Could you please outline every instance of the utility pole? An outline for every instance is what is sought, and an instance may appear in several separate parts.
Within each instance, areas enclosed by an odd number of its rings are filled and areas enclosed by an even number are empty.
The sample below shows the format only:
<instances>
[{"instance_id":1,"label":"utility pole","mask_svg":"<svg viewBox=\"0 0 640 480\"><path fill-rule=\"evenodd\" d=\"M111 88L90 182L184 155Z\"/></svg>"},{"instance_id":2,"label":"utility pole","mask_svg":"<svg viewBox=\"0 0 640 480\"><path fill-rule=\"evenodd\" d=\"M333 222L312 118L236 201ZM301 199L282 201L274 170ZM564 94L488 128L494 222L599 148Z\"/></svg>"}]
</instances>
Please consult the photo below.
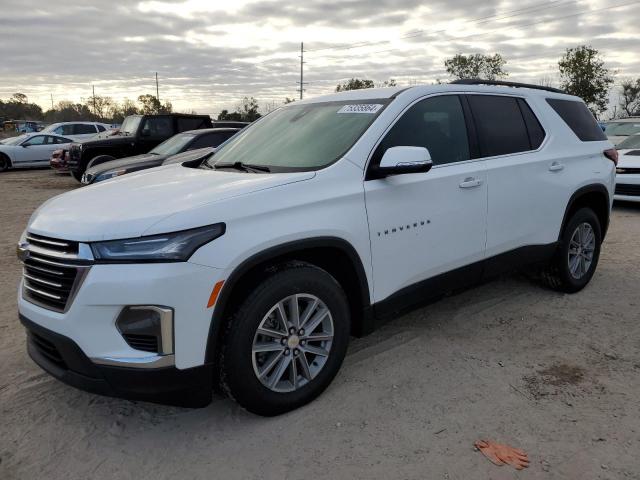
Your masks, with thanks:
<instances>
[{"instance_id":1,"label":"utility pole","mask_svg":"<svg viewBox=\"0 0 640 480\"><path fill-rule=\"evenodd\" d=\"M53 97L52 93L50 94L51 98L51 110L54 110L54 104Z\"/></svg>"},{"instance_id":2,"label":"utility pole","mask_svg":"<svg viewBox=\"0 0 640 480\"><path fill-rule=\"evenodd\" d=\"M155 75L156 87L156 96L158 103L158 105L160 105L159 92L158 75L156 71ZM158 108L160 108L159 106Z\"/></svg>"},{"instance_id":3,"label":"utility pole","mask_svg":"<svg viewBox=\"0 0 640 480\"><path fill-rule=\"evenodd\" d=\"M96 106L95 91L95 87L96 86L92 85L92 91L93 107L93 111L95 117L96 115Z\"/></svg>"},{"instance_id":4,"label":"utility pole","mask_svg":"<svg viewBox=\"0 0 640 480\"><path fill-rule=\"evenodd\" d=\"M303 42L301 42L300 53L300 81L298 82L300 86L299 90L300 94L300 100L304 99L303 98L304 86L307 83L303 81L303 72L304 58L303 53L304 55Z\"/></svg>"}]
</instances>

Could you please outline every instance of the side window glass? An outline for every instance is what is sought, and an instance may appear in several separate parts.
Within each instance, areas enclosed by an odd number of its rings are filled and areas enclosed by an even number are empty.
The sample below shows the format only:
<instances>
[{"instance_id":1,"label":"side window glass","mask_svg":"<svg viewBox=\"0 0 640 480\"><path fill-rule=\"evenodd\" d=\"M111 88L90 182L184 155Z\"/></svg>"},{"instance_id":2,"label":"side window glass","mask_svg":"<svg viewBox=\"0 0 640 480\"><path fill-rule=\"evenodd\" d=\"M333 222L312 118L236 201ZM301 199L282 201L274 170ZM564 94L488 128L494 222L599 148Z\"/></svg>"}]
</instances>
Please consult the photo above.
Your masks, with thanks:
<instances>
[{"instance_id":1,"label":"side window glass","mask_svg":"<svg viewBox=\"0 0 640 480\"><path fill-rule=\"evenodd\" d=\"M538 149L542 143L545 137L545 133L539 121L527 103L524 99L518 99L518 103L520 107L522 115L523 115L530 140L530 145L532 150Z\"/></svg>"},{"instance_id":2,"label":"side window glass","mask_svg":"<svg viewBox=\"0 0 640 480\"><path fill-rule=\"evenodd\" d=\"M172 121L171 117L156 117L152 118L147 118L144 123L142 131L144 135L153 138L167 138L173 135Z\"/></svg>"},{"instance_id":3,"label":"side window glass","mask_svg":"<svg viewBox=\"0 0 640 480\"><path fill-rule=\"evenodd\" d=\"M481 95L469 95L468 99L471 107L478 135L480 149L482 157L488 157L521 152L531 150L527 129L516 98L503 96Z\"/></svg>"},{"instance_id":4,"label":"side window glass","mask_svg":"<svg viewBox=\"0 0 640 480\"><path fill-rule=\"evenodd\" d=\"M222 143L226 138L222 135L218 133L209 134L203 135L198 138L191 144L189 148L190 150L202 148L207 147L216 147Z\"/></svg>"},{"instance_id":5,"label":"side window glass","mask_svg":"<svg viewBox=\"0 0 640 480\"><path fill-rule=\"evenodd\" d=\"M99 132L103 132L105 131L105 127L101 125L96 125L97 129Z\"/></svg>"},{"instance_id":6,"label":"side window glass","mask_svg":"<svg viewBox=\"0 0 640 480\"><path fill-rule=\"evenodd\" d=\"M548 98L547 102L571 129L581 141L600 141L607 140L607 137L598 125L596 119L584 103L580 101L576 101Z\"/></svg>"},{"instance_id":7,"label":"side window glass","mask_svg":"<svg viewBox=\"0 0 640 480\"><path fill-rule=\"evenodd\" d=\"M63 135L73 135L74 128L74 124L68 124L63 126L59 128L61 128L61 130L59 133Z\"/></svg>"},{"instance_id":8,"label":"side window glass","mask_svg":"<svg viewBox=\"0 0 640 480\"><path fill-rule=\"evenodd\" d=\"M88 124L76 124L74 127L74 133L75 135L86 134L94 134L96 133L96 129L94 125Z\"/></svg>"},{"instance_id":9,"label":"side window glass","mask_svg":"<svg viewBox=\"0 0 640 480\"><path fill-rule=\"evenodd\" d=\"M387 149L396 146L413 146L424 147L429 150L434 165L463 161L471 159L466 124L462 106L458 95L446 95L429 98L421 101L410 107L394 125L377 148L372 159L372 164L378 164Z\"/></svg>"},{"instance_id":10,"label":"side window glass","mask_svg":"<svg viewBox=\"0 0 640 480\"><path fill-rule=\"evenodd\" d=\"M36 136L32 137L24 143L23 144L23 145L30 146L41 145L45 144L47 138L43 135L38 135L40 136Z\"/></svg>"}]
</instances>

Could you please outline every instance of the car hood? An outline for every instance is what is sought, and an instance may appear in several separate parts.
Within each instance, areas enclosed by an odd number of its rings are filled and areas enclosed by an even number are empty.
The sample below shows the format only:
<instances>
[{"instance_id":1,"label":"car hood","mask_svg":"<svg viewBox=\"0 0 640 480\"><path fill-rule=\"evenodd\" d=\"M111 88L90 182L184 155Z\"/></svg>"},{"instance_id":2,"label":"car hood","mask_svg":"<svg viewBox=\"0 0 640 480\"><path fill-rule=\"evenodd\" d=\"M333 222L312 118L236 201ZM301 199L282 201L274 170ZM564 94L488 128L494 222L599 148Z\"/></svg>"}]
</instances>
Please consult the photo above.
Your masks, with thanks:
<instances>
[{"instance_id":1,"label":"car hood","mask_svg":"<svg viewBox=\"0 0 640 480\"><path fill-rule=\"evenodd\" d=\"M199 213L188 217L190 211L203 212L201 207L227 199L310 179L315 176L315 171L303 172L268 174L186 168L178 164L165 166L132 174L65 193L47 201L32 215L28 228L30 232L51 237L79 241L97 241L141 236L155 224L168 217L177 214L188 215L181 218L181 225L186 217L191 228L224 221L223 216L218 217L214 206L205 217L201 218Z\"/></svg>"},{"instance_id":2,"label":"car hood","mask_svg":"<svg viewBox=\"0 0 640 480\"><path fill-rule=\"evenodd\" d=\"M629 137L625 136L620 136L610 135L612 136L607 136L607 139L612 143L615 145L617 145Z\"/></svg>"},{"instance_id":3,"label":"car hood","mask_svg":"<svg viewBox=\"0 0 640 480\"><path fill-rule=\"evenodd\" d=\"M97 138L97 133L96 136L85 139L78 140L76 143L82 144L83 148L91 148L95 147L119 145L129 144L133 141L135 141L135 137L131 136L124 136L118 135L110 136L106 138Z\"/></svg>"},{"instance_id":4,"label":"car hood","mask_svg":"<svg viewBox=\"0 0 640 480\"><path fill-rule=\"evenodd\" d=\"M631 149L627 150L620 150L619 155L618 168L640 168L640 149Z\"/></svg>"},{"instance_id":5,"label":"car hood","mask_svg":"<svg viewBox=\"0 0 640 480\"><path fill-rule=\"evenodd\" d=\"M163 165L175 164L176 163L181 163L198 160L199 159L201 160L209 156L216 151L216 147L205 147L199 149L191 150L173 155L168 157L164 160Z\"/></svg>"},{"instance_id":6,"label":"car hood","mask_svg":"<svg viewBox=\"0 0 640 480\"><path fill-rule=\"evenodd\" d=\"M152 165L161 165L163 161L167 158L165 155L148 154L144 154L113 160L97 165L86 170L87 173L94 176L109 170L140 165L145 165L148 163Z\"/></svg>"}]
</instances>

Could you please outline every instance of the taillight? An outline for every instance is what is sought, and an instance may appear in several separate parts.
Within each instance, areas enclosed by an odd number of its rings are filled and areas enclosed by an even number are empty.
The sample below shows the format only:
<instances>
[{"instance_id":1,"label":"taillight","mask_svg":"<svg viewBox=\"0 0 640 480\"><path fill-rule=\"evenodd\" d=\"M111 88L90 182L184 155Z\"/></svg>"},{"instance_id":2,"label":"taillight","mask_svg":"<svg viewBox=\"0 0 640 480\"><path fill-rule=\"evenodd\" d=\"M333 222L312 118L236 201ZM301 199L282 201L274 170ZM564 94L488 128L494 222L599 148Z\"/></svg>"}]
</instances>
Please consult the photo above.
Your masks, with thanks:
<instances>
[{"instance_id":1,"label":"taillight","mask_svg":"<svg viewBox=\"0 0 640 480\"><path fill-rule=\"evenodd\" d=\"M618 152L615 148L613 149L608 149L603 152L603 153L607 159L611 160L617 167L618 161Z\"/></svg>"}]
</instances>

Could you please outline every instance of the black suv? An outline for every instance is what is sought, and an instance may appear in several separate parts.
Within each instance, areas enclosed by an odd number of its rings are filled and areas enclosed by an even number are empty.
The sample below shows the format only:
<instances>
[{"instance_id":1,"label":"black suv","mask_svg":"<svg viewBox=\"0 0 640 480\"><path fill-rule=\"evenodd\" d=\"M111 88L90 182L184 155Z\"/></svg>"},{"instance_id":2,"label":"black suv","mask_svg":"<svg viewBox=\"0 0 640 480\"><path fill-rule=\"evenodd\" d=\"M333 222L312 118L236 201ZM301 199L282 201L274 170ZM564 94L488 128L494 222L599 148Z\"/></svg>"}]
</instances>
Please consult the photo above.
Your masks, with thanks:
<instances>
[{"instance_id":1,"label":"black suv","mask_svg":"<svg viewBox=\"0 0 640 480\"><path fill-rule=\"evenodd\" d=\"M127 157L149 152L153 148L177 133L192 130L213 127L211 118L207 115L171 114L162 115L133 115L125 118L117 134L105 138L74 143L70 146L68 166L75 179L80 181L83 174L90 164L95 165L119 158Z\"/></svg>"}]
</instances>

